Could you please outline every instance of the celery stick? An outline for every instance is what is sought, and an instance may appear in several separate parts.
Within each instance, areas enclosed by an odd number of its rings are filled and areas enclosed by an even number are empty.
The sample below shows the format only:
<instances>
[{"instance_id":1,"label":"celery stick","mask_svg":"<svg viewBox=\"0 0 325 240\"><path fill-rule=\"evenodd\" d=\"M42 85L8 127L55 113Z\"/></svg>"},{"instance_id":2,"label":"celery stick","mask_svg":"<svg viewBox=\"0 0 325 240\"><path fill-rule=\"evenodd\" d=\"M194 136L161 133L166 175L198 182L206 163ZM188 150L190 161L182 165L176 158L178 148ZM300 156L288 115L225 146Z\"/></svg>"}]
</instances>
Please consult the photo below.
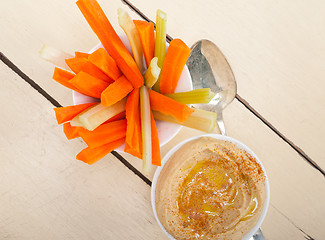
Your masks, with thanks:
<instances>
[{"instance_id":1,"label":"celery stick","mask_svg":"<svg viewBox=\"0 0 325 240\"><path fill-rule=\"evenodd\" d=\"M146 72L144 76L145 81L145 85L149 88L151 88L155 83L158 79L160 73L160 69L157 64L158 59L159 58L155 57L151 60L149 67Z\"/></svg>"},{"instance_id":2,"label":"celery stick","mask_svg":"<svg viewBox=\"0 0 325 240\"><path fill-rule=\"evenodd\" d=\"M166 40L167 20L167 14L164 12L158 9L157 11L156 18L156 30L155 49L155 55L158 59L158 66L162 69L164 61L166 54ZM158 93L160 90L160 85L159 87L160 81L158 77L158 80L154 86L153 85L153 90L157 91Z\"/></svg>"},{"instance_id":3,"label":"celery stick","mask_svg":"<svg viewBox=\"0 0 325 240\"><path fill-rule=\"evenodd\" d=\"M84 127L84 126L81 122L79 116L87 112L92 108L94 108L99 105L101 104L99 103L97 104L96 104L82 112L73 118L70 122L71 126L78 127Z\"/></svg>"},{"instance_id":4,"label":"celery stick","mask_svg":"<svg viewBox=\"0 0 325 240\"><path fill-rule=\"evenodd\" d=\"M174 118L175 117L165 115L157 111L153 111L154 118L165 121L176 123L181 125L199 130L210 133L214 131L216 123L217 118L217 114L213 112L197 109L193 109L194 111L185 122L181 123Z\"/></svg>"},{"instance_id":5,"label":"celery stick","mask_svg":"<svg viewBox=\"0 0 325 240\"><path fill-rule=\"evenodd\" d=\"M70 121L71 126L78 127L83 127L82 123L80 121L79 116L80 114L76 116Z\"/></svg>"},{"instance_id":6,"label":"celery stick","mask_svg":"<svg viewBox=\"0 0 325 240\"><path fill-rule=\"evenodd\" d=\"M152 161L152 151L151 130L151 122L150 103L148 89L148 88L144 85L140 87L140 104L141 118L141 122L143 149L143 171L146 175L150 172Z\"/></svg>"},{"instance_id":7,"label":"celery stick","mask_svg":"<svg viewBox=\"0 0 325 240\"><path fill-rule=\"evenodd\" d=\"M167 94L165 95L175 100L184 104L194 104L209 103L211 100L215 95L213 92L211 92L210 88L204 88L200 89L197 89L185 92L171 93L173 94Z\"/></svg>"},{"instance_id":8,"label":"celery stick","mask_svg":"<svg viewBox=\"0 0 325 240\"><path fill-rule=\"evenodd\" d=\"M103 107L100 103L95 105L76 116L77 117L79 117L79 119L83 127L91 131L92 131L100 125L112 117L124 111L125 111L126 99L127 98L125 98L120 101L112 105L107 107Z\"/></svg>"},{"instance_id":9,"label":"celery stick","mask_svg":"<svg viewBox=\"0 0 325 240\"><path fill-rule=\"evenodd\" d=\"M69 54L54 48L50 46L44 45L43 46L39 53L40 53L41 58L59 67L70 70L70 69L66 63L65 64L65 59L72 58L73 58L73 56Z\"/></svg>"},{"instance_id":10,"label":"celery stick","mask_svg":"<svg viewBox=\"0 0 325 240\"><path fill-rule=\"evenodd\" d=\"M119 24L124 31L130 43L133 54L133 56L138 67L141 73L144 73L145 69L145 63L144 58L143 51L139 34L136 27L128 13L122 9L118 8L118 20Z\"/></svg>"}]
</instances>

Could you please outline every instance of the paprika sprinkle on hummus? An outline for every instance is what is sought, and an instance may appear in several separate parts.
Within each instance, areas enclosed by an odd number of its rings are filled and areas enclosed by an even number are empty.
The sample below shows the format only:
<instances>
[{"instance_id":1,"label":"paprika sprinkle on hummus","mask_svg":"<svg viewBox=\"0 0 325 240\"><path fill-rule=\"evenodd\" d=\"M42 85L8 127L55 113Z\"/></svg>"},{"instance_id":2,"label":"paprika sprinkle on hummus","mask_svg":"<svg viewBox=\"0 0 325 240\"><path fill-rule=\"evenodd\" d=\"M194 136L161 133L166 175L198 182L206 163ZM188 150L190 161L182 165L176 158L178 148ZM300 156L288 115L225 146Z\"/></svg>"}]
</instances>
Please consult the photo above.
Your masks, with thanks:
<instances>
[{"instance_id":1,"label":"paprika sprinkle on hummus","mask_svg":"<svg viewBox=\"0 0 325 240\"><path fill-rule=\"evenodd\" d=\"M158 179L155 198L158 218L166 230L177 239L240 239L251 229L256 225L262 210L266 195L265 188L265 175L261 166L254 157L230 142L208 137L202 137L185 144L171 156L164 167Z\"/></svg>"}]
</instances>

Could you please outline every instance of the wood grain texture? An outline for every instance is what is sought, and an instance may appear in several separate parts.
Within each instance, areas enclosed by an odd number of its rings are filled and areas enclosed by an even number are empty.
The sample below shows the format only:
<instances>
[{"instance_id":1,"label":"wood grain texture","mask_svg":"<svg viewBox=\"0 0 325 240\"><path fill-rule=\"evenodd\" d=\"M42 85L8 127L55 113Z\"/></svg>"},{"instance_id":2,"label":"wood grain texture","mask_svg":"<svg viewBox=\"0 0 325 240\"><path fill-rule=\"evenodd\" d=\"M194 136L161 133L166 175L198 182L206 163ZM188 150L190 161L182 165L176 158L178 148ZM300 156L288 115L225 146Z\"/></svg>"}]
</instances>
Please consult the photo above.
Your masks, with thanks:
<instances>
[{"instance_id":1,"label":"wood grain texture","mask_svg":"<svg viewBox=\"0 0 325 240\"><path fill-rule=\"evenodd\" d=\"M75 51L87 52L100 42L89 26L73 0L45 1L38 0L32 3L27 0L13 0L11 1L1 1L0 5L1 27L0 50L26 74L43 88L61 104L64 106L72 104L71 90L67 89L62 90L62 86L54 81L52 78L54 66L40 58L39 52L44 44L48 45L71 54ZM125 5L119 1L102 1L98 1L106 13L118 33L124 32L118 25L117 16L117 10L119 7L127 9ZM137 18L136 13L130 13L131 18Z\"/></svg>"},{"instance_id":2,"label":"wood grain texture","mask_svg":"<svg viewBox=\"0 0 325 240\"><path fill-rule=\"evenodd\" d=\"M75 155L86 145L79 140L66 141L61 126L57 126L51 104L2 63L0 63L0 82L1 92L0 99L3 104L1 108L2 112L0 122L1 127L0 146L1 157L0 166L0 239L117 239L167 239L156 223L151 209L150 196L150 187L118 161L114 156L108 155L97 164L90 166L75 159Z\"/></svg>"},{"instance_id":3,"label":"wood grain texture","mask_svg":"<svg viewBox=\"0 0 325 240\"><path fill-rule=\"evenodd\" d=\"M321 239L325 237L325 231L322 227L325 223L324 217L325 211L323 205L325 198L325 186L324 177L308 163L286 143L275 134L241 104L236 100L224 111L224 118L229 136L233 137L243 142L257 154L265 167L270 181L271 194L270 209L265 221L262 226L264 232L268 239L305 239L306 233L316 239ZM172 140L162 147L161 151L163 156L173 147L180 142L190 137L202 134L202 132L184 127ZM127 160L141 171L142 161L127 154L122 154ZM149 179L153 178L154 170L149 174Z\"/></svg>"},{"instance_id":4,"label":"wood grain texture","mask_svg":"<svg viewBox=\"0 0 325 240\"><path fill-rule=\"evenodd\" d=\"M302 0L294 1L259 1L255 0L243 1L216 1L210 0L202 2L198 1L175 1L171 0L159 1L131 0L130 2L142 11L146 16L155 21L156 9L161 9L168 13L168 24L167 31L173 38L181 38L190 46L199 39L209 39L216 43L225 55L233 69L238 85L238 93L281 132L291 140L324 169L325 165L325 151L321 145L325 140L325 93L323 95L325 71L324 65L325 59L325 47L322 40L325 36L325 27L324 2L320 0L306 1Z\"/></svg>"},{"instance_id":5,"label":"wood grain texture","mask_svg":"<svg viewBox=\"0 0 325 240\"><path fill-rule=\"evenodd\" d=\"M149 202L149 186L109 155L91 168L73 158L84 145L78 140L67 142L61 130L56 124L49 102L1 63L0 99L6 103L1 108L5 113L1 120L0 151L2 155L0 165L0 203L0 238L19 239L166 239L154 221ZM271 2L246 1L242 2L208 1L204 4L193 1L182 2L178 1L137 1L131 1L153 19L157 7L168 12L169 32L173 37L181 37L190 45L200 38L208 38L216 42L228 58L237 78L240 94L259 111L309 153L323 166L324 154L322 147L324 128L321 124L324 115L320 92L323 86L319 81L322 71L319 61L323 59L321 40L315 35L322 34L317 24L322 21L320 1L313 1L307 6L303 1ZM325 239L324 219L325 185L323 177L240 103L234 101L225 111L224 116L228 134L245 143L259 156L266 168L271 184L271 206L263 227L267 239L305 239L306 233L315 239ZM77 8L74 1L35 1L33 5L27 0L0 2L1 29L0 48L12 61L63 105L71 104L71 93L51 80L53 66L39 58L38 51L45 43L71 53L75 50L86 51L98 42ZM117 27L116 8L124 5L118 1L99 1L112 20L113 25ZM162 156L179 141L200 133L184 128L172 141L162 148ZM140 170L142 162L125 154L126 158ZM311 46L299 38L304 31L310 37ZM302 20L315 22L314 30ZM310 82L306 85L302 80L303 76L309 77ZM278 35L283 35L287 40L279 42ZM289 14L288 21L284 22L286 10ZM312 50L313 56L306 52L306 47ZM310 132L303 140L304 131ZM317 84L317 90L310 86Z\"/></svg>"}]
</instances>

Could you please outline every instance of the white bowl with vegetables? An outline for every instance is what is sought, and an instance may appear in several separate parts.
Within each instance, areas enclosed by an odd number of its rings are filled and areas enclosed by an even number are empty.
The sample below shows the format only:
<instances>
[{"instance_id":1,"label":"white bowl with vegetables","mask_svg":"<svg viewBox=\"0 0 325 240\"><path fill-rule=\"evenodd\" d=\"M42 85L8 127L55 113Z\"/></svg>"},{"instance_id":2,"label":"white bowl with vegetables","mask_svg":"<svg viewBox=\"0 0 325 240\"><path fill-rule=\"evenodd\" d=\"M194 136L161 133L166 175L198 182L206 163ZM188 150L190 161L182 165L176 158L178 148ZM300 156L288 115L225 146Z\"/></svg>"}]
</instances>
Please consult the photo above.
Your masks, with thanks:
<instances>
[{"instance_id":1,"label":"white bowl with vegetables","mask_svg":"<svg viewBox=\"0 0 325 240\"><path fill-rule=\"evenodd\" d=\"M64 60L61 67L71 70L75 73L58 68L54 70L53 79L64 86L74 90L73 95L74 106L63 107L55 109L56 117L59 124L64 123L64 132L69 140L80 136L89 145L77 155L77 159L92 165L113 150L126 152L143 159L144 173L149 173L151 164L161 166L160 147L166 143L175 136L182 126L192 127L207 132L212 132L215 126L216 114L211 112L190 108L187 104L208 103L214 96L209 89L202 89L192 90L192 83L190 74L186 66L186 62L191 51L181 39L173 39L168 47L166 43L166 14L160 10L157 11L156 34L154 30L154 25L145 21L133 20L124 10L118 10L119 24L126 34L117 34L96 0L78 0L77 4L89 24L101 42L91 50L91 54L75 52L75 56ZM43 48L41 55L47 60L53 59L50 53L50 59ZM89 106L92 101L98 103ZM61 54L62 58L68 54ZM120 146L125 140L125 145Z\"/></svg>"},{"instance_id":2,"label":"white bowl with vegetables","mask_svg":"<svg viewBox=\"0 0 325 240\"><path fill-rule=\"evenodd\" d=\"M178 124L166 121L156 120L156 122L160 146L162 146L171 140L180 130L182 126ZM183 70L176 89L175 92L182 92L189 91L193 89L192 85L191 76L186 65ZM73 98L73 103L76 105L98 101L98 99L87 96L75 91L74 90L72 94ZM132 54L131 46L127 37L125 34L119 34L120 38L130 53ZM103 48L103 45L100 43L88 52L91 53L95 51L100 48ZM124 152L124 144L119 147L115 150L120 152ZM168 48L168 43L167 46Z\"/></svg>"}]
</instances>

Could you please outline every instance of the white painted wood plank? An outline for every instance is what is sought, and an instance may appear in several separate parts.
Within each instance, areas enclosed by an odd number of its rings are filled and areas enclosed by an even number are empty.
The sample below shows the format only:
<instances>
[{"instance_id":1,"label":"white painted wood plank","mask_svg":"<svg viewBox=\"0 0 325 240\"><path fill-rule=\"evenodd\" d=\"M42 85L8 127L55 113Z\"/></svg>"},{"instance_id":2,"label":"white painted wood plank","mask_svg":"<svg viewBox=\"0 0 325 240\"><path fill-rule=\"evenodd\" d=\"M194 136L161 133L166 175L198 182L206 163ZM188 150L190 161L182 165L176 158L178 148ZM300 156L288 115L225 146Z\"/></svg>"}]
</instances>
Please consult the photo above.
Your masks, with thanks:
<instances>
[{"instance_id":1,"label":"white painted wood plank","mask_svg":"<svg viewBox=\"0 0 325 240\"><path fill-rule=\"evenodd\" d=\"M241 104L236 100L224 111L224 117L228 134L233 137L243 142L257 154L265 167L270 181L271 195L271 199L270 203L292 222L290 227L281 227L289 224L287 219L279 214L273 213L267 215L263 228L269 239L297 239L292 236L300 236L303 240L303 233L297 228L300 228L307 233L316 239L322 239L325 235L325 229L322 227L325 223L324 217L325 213L324 205L325 199L325 186L324 177L307 162L286 143L275 134ZM202 133L202 132L183 127L179 134L161 149L163 155L178 143L188 138ZM141 160L125 154L124 155L134 166L141 170ZM149 176L151 180L154 173L154 169ZM270 208L270 212L275 210Z\"/></svg>"},{"instance_id":2,"label":"white painted wood plank","mask_svg":"<svg viewBox=\"0 0 325 240\"><path fill-rule=\"evenodd\" d=\"M0 239L136 239L166 239L155 220L151 209L150 196L150 187L120 162L112 155L107 156L95 165L90 166L75 159L75 155L86 145L79 140L65 141L61 126L57 126L51 104L2 63L0 63L1 108L0 131L0 183Z\"/></svg>"},{"instance_id":3,"label":"white painted wood plank","mask_svg":"<svg viewBox=\"0 0 325 240\"><path fill-rule=\"evenodd\" d=\"M198 40L206 38L215 42L223 52L232 67L238 83L238 93L281 132L301 148L324 169L325 165L325 151L322 145L325 140L325 96L324 92L325 86L325 70L324 66L325 58L325 16L324 11L325 3L321 0L306 1L302 0L294 1L260 1L256 0L240 1L177 1L169 0L161 1L131 0L130 2L138 8L147 16L154 21L156 10L161 9L168 14L168 33L175 38L181 38L190 46Z\"/></svg>"},{"instance_id":4,"label":"white painted wood plank","mask_svg":"<svg viewBox=\"0 0 325 240\"><path fill-rule=\"evenodd\" d=\"M37 0L32 2L27 0L6 0L0 2L1 35L0 40L0 50L15 64L24 72L64 106L72 104L71 91L55 82L52 78L54 66L40 58L39 52L44 44L48 45L71 54L76 51L87 52L100 42L99 41L82 15L74 1L58 0L54 1L46 0ZM117 8L129 9L119 1L98 1L106 13L115 29L119 33L124 33L117 23ZM137 18L136 14L130 12L131 18Z\"/></svg>"}]
</instances>

